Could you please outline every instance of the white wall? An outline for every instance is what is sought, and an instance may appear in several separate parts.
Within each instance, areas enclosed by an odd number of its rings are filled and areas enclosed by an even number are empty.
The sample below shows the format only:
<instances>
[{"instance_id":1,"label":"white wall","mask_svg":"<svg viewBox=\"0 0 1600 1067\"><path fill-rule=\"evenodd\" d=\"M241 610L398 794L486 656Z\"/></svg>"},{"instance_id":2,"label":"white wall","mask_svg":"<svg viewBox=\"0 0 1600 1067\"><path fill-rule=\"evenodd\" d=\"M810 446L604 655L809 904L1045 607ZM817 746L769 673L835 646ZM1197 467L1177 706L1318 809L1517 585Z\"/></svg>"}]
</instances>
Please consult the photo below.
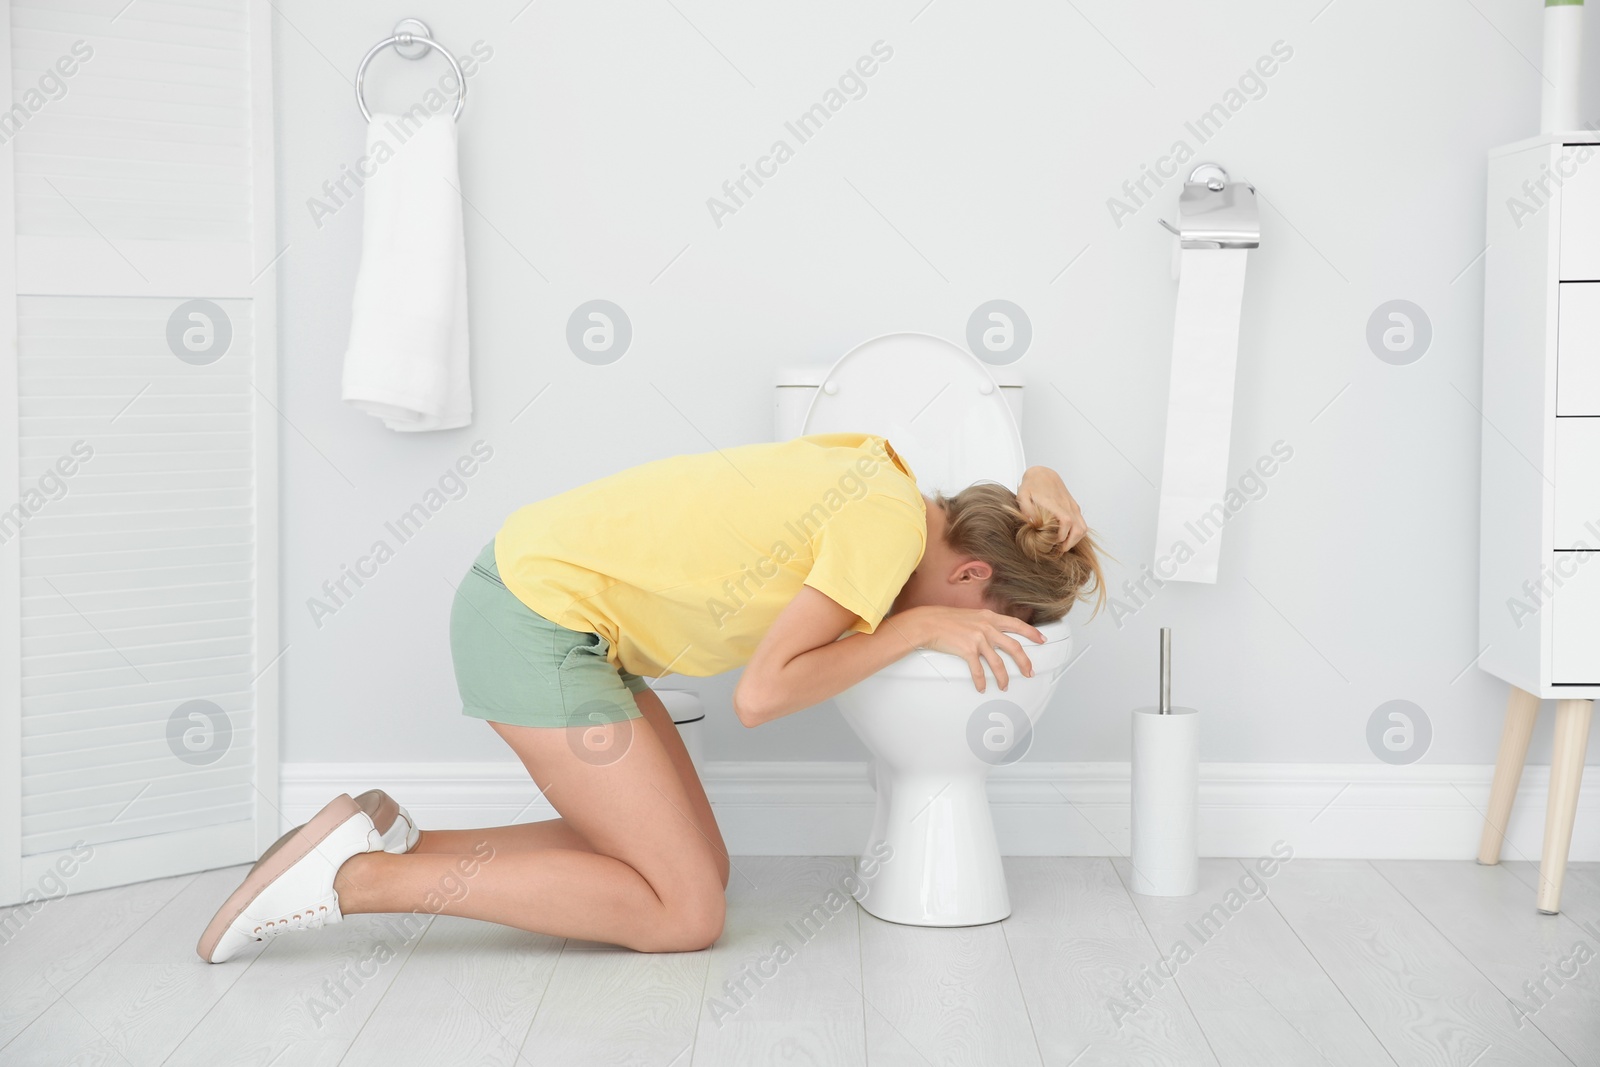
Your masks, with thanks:
<instances>
[{"instance_id":1,"label":"white wall","mask_svg":"<svg viewBox=\"0 0 1600 1067\"><path fill-rule=\"evenodd\" d=\"M1175 216L1176 181L1119 229L1106 201L1171 147L1278 40L1294 53L1200 153L1259 187L1264 237L1249 266L1231 466L1241 472L1281 438L1295 454L1227 530L1218 586L1170 586L1130 619L1079 624L1084 653L1041 725L1032 756L1044 760L1126 760L1128 707L1153 700L1157 627L1175 628L1177 700L1209 712L1203 760L1367 762L1366 719L1385 700L1415 700L1433 720L1432 763L1492 763L1506 687L1474 669L1484 151L1536 129L1540 6L1530 0L1462 4L1449 0L1236 0L1228 4L936 0L768 5L709 0L372 5L280 0L276 21L282 321L285 761L499 760L505 751L481 722L460 716L445 632L453 585L508 512L527 502L649 458L769 438L773 369L783 362L831 360L864 338L909 328L961 339L971 310L997 296L1021 304L1033 321L1025 438L1030 459L1060 469L1111 554L1114 589L1151 557L1174 291L1160 215ZM349 85L360 55L403 15L419 15L459 54L480 40L494 52L473 78L461 128L477 417L470 431L396 435L339 402L339 372L360 241L359 201L316 223L307 202L362 154L362 125ZM832 709L816 709L750 732L726 706L732 678L691 681L710 701L709 756L725 759L855 759L863 752ZM894 57L720 229L705 202L770 144L880 39ZM314 624L306 602L379 539L398 544L383 524L412 505L480 438L495 457L337 613ZM570 311L597 296L625 307L636 331L630 352L609 368L580 363L563 341ZM1380 363L1363 339L1371 311L1395 297L1419 303L1433 321L1433 348L1411 367ZM369 77L372 104L404 105L444 68L384 58ZM1548 760L1548 719L1530 759Z\"/></svg>"}]
</instances>

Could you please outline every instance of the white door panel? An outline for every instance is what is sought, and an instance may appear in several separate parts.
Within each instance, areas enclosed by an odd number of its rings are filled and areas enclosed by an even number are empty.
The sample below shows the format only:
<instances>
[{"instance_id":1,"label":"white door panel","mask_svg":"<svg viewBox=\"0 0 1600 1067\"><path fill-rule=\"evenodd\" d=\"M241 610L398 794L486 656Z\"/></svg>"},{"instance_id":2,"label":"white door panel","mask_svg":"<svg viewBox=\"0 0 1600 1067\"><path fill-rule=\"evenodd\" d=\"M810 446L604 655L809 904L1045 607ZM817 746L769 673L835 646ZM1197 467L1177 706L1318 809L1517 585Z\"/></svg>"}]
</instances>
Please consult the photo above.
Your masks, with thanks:
<instances>
[{"instance_id":1,"label":"white door panel","mask_svg":"<svg viewBox=\"0 0 1600 1067\"><path fill-rule=\"evenodd\" d=\"M276 394L272 127L269 5L263 0L188 0L184 4L83 1L1 0L7 38L0 50L17 105L0 119L0 329L16 339L0 360L0 794L0 905L21 899L65 860L73 892L253 859L277 831Z\"/></svg>"}]
</instances>

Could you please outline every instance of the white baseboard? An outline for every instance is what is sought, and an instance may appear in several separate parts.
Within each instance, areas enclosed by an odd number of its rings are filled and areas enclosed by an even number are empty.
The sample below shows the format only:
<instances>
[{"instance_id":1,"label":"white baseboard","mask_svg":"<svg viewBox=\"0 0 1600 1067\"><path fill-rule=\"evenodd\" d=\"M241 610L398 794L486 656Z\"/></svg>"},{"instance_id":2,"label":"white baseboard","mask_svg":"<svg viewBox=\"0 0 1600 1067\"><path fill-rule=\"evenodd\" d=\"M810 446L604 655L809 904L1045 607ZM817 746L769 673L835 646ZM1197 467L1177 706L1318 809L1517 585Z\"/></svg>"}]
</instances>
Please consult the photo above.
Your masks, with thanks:
<instances>
[{"instance_id":1,"label":"white baseboard","mask_svg":"<svg viewBox=\"0 0 1600 1067\"><path fill-rule=\"evenodd\" d=\"M1266 854L1275 840L1285 840L1302 857L1464 859L1476 857L1493 768L1486 765L1203 764L1200 773L1200 849L1202 856L1247 857ZM870 829L873 800L862 763L798 762L706 762L701 772L731 854L739 855L848 855L860 850ZM382 786L412 812L423 827L475 827L548 818L557 814L536 791L519 763L285 764L281 771L284 828L306 819L335 794ZM1125 855L1128 849L1129 765L1125 763L1024 763L996 769L990 780L991 804L1003 852L1012 855ZM1528 766L1522 779L1502 858L1537 860L1541 853L1548 767ZM1600 860L1600 767L1589 767L1584 779L1569 858L1576 861Z\"/></svg>"}]
</instances>

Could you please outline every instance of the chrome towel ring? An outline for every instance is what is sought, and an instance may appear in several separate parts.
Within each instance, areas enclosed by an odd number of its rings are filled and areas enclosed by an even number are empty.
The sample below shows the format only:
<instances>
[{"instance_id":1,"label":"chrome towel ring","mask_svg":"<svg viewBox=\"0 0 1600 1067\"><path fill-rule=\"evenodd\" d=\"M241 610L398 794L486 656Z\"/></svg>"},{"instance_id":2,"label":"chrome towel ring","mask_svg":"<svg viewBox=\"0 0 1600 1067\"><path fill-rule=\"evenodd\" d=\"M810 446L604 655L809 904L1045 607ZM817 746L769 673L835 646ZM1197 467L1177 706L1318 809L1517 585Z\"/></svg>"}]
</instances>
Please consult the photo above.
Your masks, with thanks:
<instances>
[{"instance_id":1,"label":"chrome towel ring","mask_svg":"<svg viewBox=\"0 0 1600 1067\"><path fill-rule=\"evenodd\" d=\"M364 100L364 81L367 68L375 56L386 48L393 47L403 58L415 60L423 57L431 50L443 56L450 65L457 81L458 96L452 115L452 121L458 121L463 109L466 89L466 80L459 64L447 49L432 38L430 29L421 20L408 18L396 24L393 35L375 44L360 61L355 80L355 93L358 105L365 119L370 122L372 116Z\"/></svg>"}]
</instances>

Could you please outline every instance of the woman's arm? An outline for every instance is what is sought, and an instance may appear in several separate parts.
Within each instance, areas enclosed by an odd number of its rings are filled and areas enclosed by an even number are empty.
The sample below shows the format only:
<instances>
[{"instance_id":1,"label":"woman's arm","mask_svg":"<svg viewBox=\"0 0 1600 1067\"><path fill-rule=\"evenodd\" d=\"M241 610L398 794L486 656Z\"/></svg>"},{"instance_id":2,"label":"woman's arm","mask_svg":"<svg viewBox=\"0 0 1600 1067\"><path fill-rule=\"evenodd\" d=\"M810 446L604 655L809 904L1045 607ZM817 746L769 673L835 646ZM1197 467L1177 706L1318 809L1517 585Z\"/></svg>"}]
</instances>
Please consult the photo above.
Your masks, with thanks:
<instances>
[{"instance_id":1,"label":"woman's arm","mask_svg":"<svg viewBox=\"0 0 1600 1067\"><path fill-rule=\"evenodd\" d=\"M981 692L987 687L982 664L987 661L1004 691L1010 679L996 648L1004 649L1027 676L1032 674L1031 664L1021 644L1005 630L1023 634L1040 643L1045 638L1034 626L988 610L947 607L916 607L885 617L874 633L839 638L857 616L815 588L803 586L797 596L784 608L758 646L737 685L733 699L735 710L744 726L755 726L813 705L832 697L919 647L960 655L968 661L975 687Z\"/></svg>"}]
</instances>

